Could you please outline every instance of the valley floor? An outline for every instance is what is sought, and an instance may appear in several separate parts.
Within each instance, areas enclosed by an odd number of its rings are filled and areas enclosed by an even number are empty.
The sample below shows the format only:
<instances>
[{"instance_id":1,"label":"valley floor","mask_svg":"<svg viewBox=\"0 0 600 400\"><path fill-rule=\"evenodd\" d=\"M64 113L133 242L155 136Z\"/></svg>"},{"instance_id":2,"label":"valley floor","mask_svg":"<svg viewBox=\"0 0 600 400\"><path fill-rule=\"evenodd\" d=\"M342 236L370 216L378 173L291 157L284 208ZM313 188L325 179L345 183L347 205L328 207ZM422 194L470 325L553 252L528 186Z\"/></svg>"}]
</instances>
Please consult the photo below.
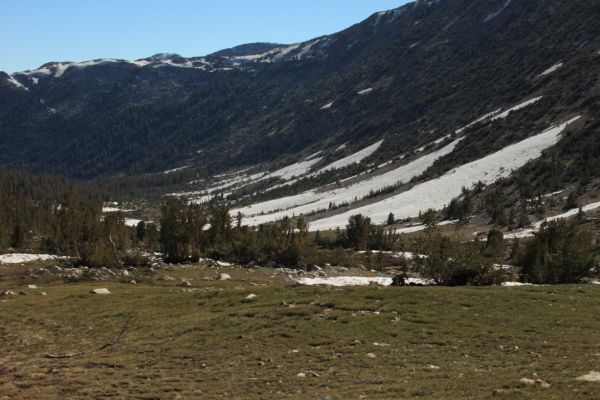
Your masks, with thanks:
<instances>
[{"instance_id":1,"label":"valley floor","mask_svg":"<svg viewBox=\"0 0 600 400\"><path fill-rule=\"evenodd\" d=\"M394 399L410 398L445 399L597 399L600 394L600 382L588 382L576 379L600 368L600 285L464 288L420 287L284 287L281 274L263 269L215 269L203 266L169 267L139 279L137 285L112 281L67 283L48 277L34 279L18 272L28 266L0 266L0 287L27 294L0 297L0 399L116 398L139 399ZM90 295L91 288L109 288L110 295ZM233 279L224 281L214 280L218 272L227 272ZM192 288L180 288L181 277L191 281ZM167 273L176 280L159 279ZM38 289L27 289L25 285L35 283Z\"/></svg>"}]
</instances>

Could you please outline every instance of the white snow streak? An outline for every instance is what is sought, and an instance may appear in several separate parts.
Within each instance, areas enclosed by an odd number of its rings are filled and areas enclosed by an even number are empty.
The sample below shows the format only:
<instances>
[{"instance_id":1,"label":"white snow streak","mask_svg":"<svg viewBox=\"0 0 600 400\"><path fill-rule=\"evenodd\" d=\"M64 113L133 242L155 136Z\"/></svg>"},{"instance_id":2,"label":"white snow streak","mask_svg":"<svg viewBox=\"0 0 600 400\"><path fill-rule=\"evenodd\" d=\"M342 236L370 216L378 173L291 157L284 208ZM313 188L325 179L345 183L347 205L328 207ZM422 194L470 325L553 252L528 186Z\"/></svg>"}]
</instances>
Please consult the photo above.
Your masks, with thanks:
<instances>
[{"instance_id":1,"label":"white snow streak","mask_svg":"<svg viewBox=\"0 0 600 400\"><path fill-rule=\"evenodd\" d=\"M555 64L537 76L539 76L539 77L543 76L548 75L556 71L563 66L563 63L561 62Z\"/></svg>"},{"instance_id":2,"label":"white snow streak","mask_svg":"<svg viewBox=\"0 0 600 400\"><path fill-rule=\"evenodd\" d=\"M483 21L485 23L493 19L502 13L510 4L512 0L506 0L505 4L497 11L491 13L486 16Z\"/></svg>"},{"instance_id":3,"label":"white snow streak","mask_svg":"<svg viewBox=\"0 0 600 400\"><path fill-rule=\"evenodd\" d=\"M498 119L503 119L507 117L511 112L519 110L524 108L537 102L543 98L543 96L539 96L528 100L521 103L491 118L491 121L494 121Z\"/></svg>"},{"instance_id":4,"label":"white snow streak","mask_svg":"<svg viewBox=\"0 0 600 400\"><path fill-rule=\"evenodd\" d=\"M503 109L498 109L494 111L484 115L481 117L473 121L465 126L461 128L456 130L455 133L458 134L462 132L466 129L486 120L491 117L499 113Z\"/></svg>"},{"instance_id":5,"label":"white snow streak","mask_svg":"<svg viewBox=\"0 0 600 400\"><path fill-rule=\"evenodd\" d=\"M547 217L534 223L531 228L522 229L522 230L514 232L504 234L504 237L509 239L522 238L533 237L535 233L539 231L541 227L544 222L551 222L563 219L567 219L579 214L579 208L569 210L566 212L555 216ZM581 206L581 211L585 213L600 208L600 202L595 202L582 207Z\"/></svg>"},{"instance_id":6,"label":"white snow streak","mask_svg":"<svg viewBox=\"0 0 600 400\"><path fill-rule=\"evenodd\" d=\"M318 157L298 162L290 165L268 174L261 178L260 180L262 180L276 177L284 180L288 180L294 177L300 176L306 174L314 164L318 163L323 157Z\"/></svg>"},{"instance_id":7,"label":"white snow streak","mask_svg":"<svg viewBox=\"0 0 600 400\"><path fill-rule=\"evenodd\" d=\"M29 89L22 84L13 77L14 76L9 75L6 79L8 82L12 84L16 87L22 89L26 90L24 91L29 91Z\"/></svg>"},{"instance_id":8,"label":"white snow streak","mask_svg":"<svg viewBox=\"0 0 600 400\"><path fill-rule=\"evenodd\" d=\"M383 142L383 140L381 140L357 152L346 157L331 163L317 171L316 174L324 172L335 169L340 169L353 164L359 163L366 158L370 156L377 151Z\"/></svg>"}]
</instances>

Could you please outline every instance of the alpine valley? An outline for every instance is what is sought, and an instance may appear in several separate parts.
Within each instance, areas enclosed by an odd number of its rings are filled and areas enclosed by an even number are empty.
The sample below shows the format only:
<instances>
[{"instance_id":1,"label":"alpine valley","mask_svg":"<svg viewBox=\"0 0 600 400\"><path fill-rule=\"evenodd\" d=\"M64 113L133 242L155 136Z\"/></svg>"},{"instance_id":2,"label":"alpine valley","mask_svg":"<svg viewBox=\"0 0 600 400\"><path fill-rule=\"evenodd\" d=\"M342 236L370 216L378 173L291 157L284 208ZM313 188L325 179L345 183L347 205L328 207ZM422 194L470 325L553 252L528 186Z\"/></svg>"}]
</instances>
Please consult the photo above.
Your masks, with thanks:
<instances>
[{"instance_id":1,"label":"alpine valley","mask_svg":"<svg viewBox=\"0 0 600 400\"><path fill-rule=\"evenodd\" d=\"M376 14L344 31L295 44L252 43L195 58L166 53L139 60L100 59L84 62L50 62L34 70L0 75L0 163L9 168L96 182L115 199L153 205L168 196L184 196L199 205L227 201L232 215L243 214L244 224L257 225L303 214L309 219L311 230L343 229L350 215L363 214L378 224L386 221L390 212L400 221L413 218L428 210L446 210L453 199L460 200L470 190L480 201L479 214L491 215L501 207L507 215L519 202L548 196L560 203L575 190L583 205L594 203L600 171L600 25L596 24L600 9L598 1L438 0L416 2Z\"/></svg>"},{"instance_id":2,"label":"alpine valley","mask_svg":"<svg viewBox=\"0 0 600 400\"><path fill-rule=\"evenodd\" d=\"M525 399L598 400L600 391L600 0L417 0L401 7L377 13L343 31L298 43L250 43L195 58L163 53L137 60L107 59L49 62L34 70L0 74L0 399L322 399ZM55 27L64 6L106 45L121 20L172 33L187 27L172 10L182 6L190 17L241 12L235 4L250 3L256 19L243 13L243 20L275 19L284 1L78 1L28 2L12 0L1 7L10 23L25 18ZM295 6L322 8L326 0L304 0ZM93 3L106 17L80 13ZM162 9L160 24L141 16ZM364 5L365 0L343 0L326 4ZM35 28L11 23L10 33ZM55 40L71 54L73 44ZM18 32L11 43L20 48Z\"/></svg>"}]
</instances>

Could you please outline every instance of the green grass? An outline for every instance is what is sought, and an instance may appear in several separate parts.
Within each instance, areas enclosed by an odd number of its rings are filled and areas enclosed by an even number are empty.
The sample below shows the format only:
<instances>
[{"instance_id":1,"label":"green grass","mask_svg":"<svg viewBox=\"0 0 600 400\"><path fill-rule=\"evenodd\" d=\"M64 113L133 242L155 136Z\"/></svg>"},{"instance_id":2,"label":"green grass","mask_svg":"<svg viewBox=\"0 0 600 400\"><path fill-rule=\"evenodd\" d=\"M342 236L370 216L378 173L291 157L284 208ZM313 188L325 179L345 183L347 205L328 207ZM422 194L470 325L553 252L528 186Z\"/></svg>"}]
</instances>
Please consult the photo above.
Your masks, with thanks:
<instances>
[{"instance_id":1,"label":"green grass","mask_svg":"<svg viewBox=\"0 0 600 400\"><path fill-rule=\"evenodd\" d=\"M286 288L275 285L254 286L248 282L194 282L197 292L185 292L173 286L128 285L109 283L50 284L41 289L49 294L0 298L0 359L4 364L0 372L0 398L104 398L151 399L199 398L254 399L319 399L328 395L333 399L389 399L408 398L447 399L597 399L600 395L600 384L577 382L576 377L600 368L600 286L577 286L506 288L390 288L372 287L335 289L304 287ZM131 315L130 326L117 344L102 351L94 351L114 339ZM519 384L522 377L546 380L551 388ZM87 354L66 359L46 359L45 354L75 353L82 351ZM107 297L87 294L92 287L108 287L113 293ZM253 292L259 297L249 302L243 297ZM282 300L294 307L280 307Z\"/></svg>"}]
</instances>

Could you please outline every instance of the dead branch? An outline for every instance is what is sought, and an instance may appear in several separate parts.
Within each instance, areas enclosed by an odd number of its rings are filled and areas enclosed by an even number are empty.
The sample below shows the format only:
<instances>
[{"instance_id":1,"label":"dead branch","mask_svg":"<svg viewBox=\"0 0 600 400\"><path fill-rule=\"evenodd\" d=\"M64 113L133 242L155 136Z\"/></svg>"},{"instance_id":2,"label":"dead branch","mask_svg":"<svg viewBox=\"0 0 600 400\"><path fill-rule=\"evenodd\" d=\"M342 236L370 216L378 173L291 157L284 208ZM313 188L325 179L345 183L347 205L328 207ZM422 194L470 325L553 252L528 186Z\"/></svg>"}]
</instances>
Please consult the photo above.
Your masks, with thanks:
<instances>
[{"instance_id":1,"label":"dead branch","mask_svg":"<svg viewBox=\"0 0 600 400\"><path fill-rule=\"evenodd\" d=\"M119 343L120 340L127 330L132 319L134 315L129 315L129 316L122 328L118 334L113 340L103 345L97 349L91 352L98 352L102 351ZM81 352L77 353L52 354L45 354L43 358L54 359L65 359L84 355L90 352Z\"/></svg>"}]
</instances>

